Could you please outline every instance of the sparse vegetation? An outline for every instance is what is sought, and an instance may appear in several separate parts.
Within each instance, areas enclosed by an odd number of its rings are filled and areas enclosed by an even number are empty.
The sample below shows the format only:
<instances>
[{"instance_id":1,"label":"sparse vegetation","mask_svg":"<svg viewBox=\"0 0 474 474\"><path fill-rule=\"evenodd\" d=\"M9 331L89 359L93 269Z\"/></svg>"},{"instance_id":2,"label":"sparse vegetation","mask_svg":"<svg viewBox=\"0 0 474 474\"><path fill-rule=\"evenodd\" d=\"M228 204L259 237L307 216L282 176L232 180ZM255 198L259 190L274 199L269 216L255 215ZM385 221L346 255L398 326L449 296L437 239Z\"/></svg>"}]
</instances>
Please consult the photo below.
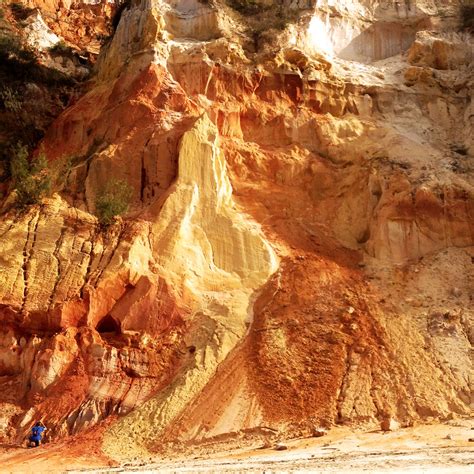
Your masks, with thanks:
<instances>
[{"instance_id":1,"label":"sparse vegetation","mask_svg":"<svg viewBox=\"0 0 474 474\"><path fill-rule=\"evenodd\" d=\"M4 30L0 32L0 76L4 76L16 81L29 81L41 82L48 85L70 84L71 85L75 83L73 79L60 72L55 69L47 68L39 63L36 52L23 42L21 38L14 31Z\"/></svg>"},{"instance_id":2,"label":"sparse vegetation","mask_svg":"<svg viewBox=\"0 0 474 474\"><path fill-rule=\"evenodd\" d=\"M71 48L71 47L66 44L65 41L61 40L60 41L51 47L49 48L49 52L54 54L61 55L65 56L74 54Z\"/></svg>"},{"instance_id":3,"label":"sparse vegetation","mask_svg":"<svg viewBox=\"0 0 474 474\"><path fill-rule=\"evenodd\" d=\"M38 156L30 160L28 158L28 148L19 142L10 159L10 170L12 181L12 187L16 190L17 196L16 202L18 207L22 208L29 205L38 203L41 199L49 193L51 189L51 177L48 168L48 162L44 153L40 152Z\"/></svg>"},{"instance_id":4,"label":"sparse vegetation","mask_svg":"<svg viewBox=\"0 0 474 474\"><path fill-rule=\"evenodd\" d=\"M66 156L55 160L49 164L49 173L51 180L51 184L53 189L58 192L64 189L70 174L75 163L77 163L77 157Z\"/></svg>"},{"instance_id":5,"label":"sparse vegetation","mask_svg":"<svg viewBox=\"0 0 474 474\"><path fill-rule=\"evenodd\" d=\"M257 0L228 0L229 6L244 15L252 15L263 12L269 8L269 7L261 3Z\"/></svg>"},{"instance_id":6,"label":"sparse vegetation","mask_svg":"<svg viewBox=\"0 0 474 474\"><path fill-rule=\"evenodd\" d=\"M47 54L36 50L28 44L24 27L28 18L35 11L24 4L4 0L0 5L0 148L0 191L5 194L15 190L12 195L15 199L15 206L24 207L39 201L53 189L60 190L64 188L72 166L71 161L66 159L56 160L48 165L46 158L41 152L37 158L31 158L32 151L36 149L45 132L54 118L70 103L70 98L79 94L82 80L86 78L83 68L78 67L69 74L48 66L52 62L46 62ZM68 56L75 66L89 66L87 57L81 57L63 41L49 51L50 55Z\"/></svg>"},{"instance_id":7,"label":"sparse vegetation","mask_svg":"<svg viewBox=\"0 0 474 474\"><path fill-rule=\"evenodd\" d=\"M75 84L75 80L55 69L46 67L39 63L37 52L28 45L27 45L19 31L8 26L0 29L0 78L4 83L11 82L39 82L49 86L66 84L71 85ZM69 51L70 50L64 42L59 48L64 48ZM13 3L10 7L20 10L21 3L19 7L13 7Z\"/></svg>"},{"instance_id":8,"label":"sparse vegetation","mask_svg":"<svg viewBox=\"0 0 474 474\"><path fill-rule=\"evenodd\" d=\"M16 28L11 24L11 16L5 20L1 20L0 31L0 109L4 118L1 124L2 132L0 139L0 183L10 178L10 162L12 154L12 149L16 151L16 143L20 140L29 150L33 150L51 121L65 106L71 93L78 87L75 79L55 69L46 67L39 62L37 54L24 40L21 28ZM11 113L4 114L5 110Z\"/></svg>"},{"instance_id":9,"label":"sparse vegetation","mask_svg":"<svg viewBox=\"0 0 474 474\"><path fill-rule=\"evenodd\" d=\"M245 17L246 31L247 35L250 40L247 44L247 48L252 52L256 52L260 50L266 45L271 45L278 36L277 31L283 31L290 23L298 20L299 16L299 10L288 6L285 6L283 0L277 0L271 5L261 0L226 0L227 5L240 13Z\"/></svg>"},{"instance_id":10,"label":"sparse vegetation","mask_svg":"<svg viewBox=\"0 0 474 474\"><path fill-rule=\"evenodd\" d=\"M8 86L4 86L4 88L0 92L0 99L2 100L4 108L9 111L17 113L22 109L22 103L21 98L19 93Z\"/></svg>"},{"instance_id":11,"label":"sparse vegetation","mask_svg":"<svg viewBox=\"0 0 474 474\"><path fill-rule=\"evenodd\" d=\"M98 195L96 201L96 213L99 220L100 224L106 226L111 224L116 216L120 215L127 211L132 195L132 188L124 180L112 180L106 184L105 188Z\"/></svg>"},{"instance_id":12,"label":"sparse vegetation","mask_svg":"<svg viewBox=\"0 0 474 474\"><path fill-rule=\"evenodd\" d=\"M37 58L35 52L21 41L20 37L9 31L2 31L0 34L0 61L6 61L10 62L14 61L19 63L28 64L36 62Z\"/></svg>"},{"instance_id":13,"label":"sparse vegetation","mask_svg":"<svg viewBox=\"0 0 474 474\"><path fill-rule=\"evenodd\" d=\"M13 15L17 21L21 21L24 20L32 13L33 9L27 7L21 3L17 2L14 2L10 4L10 8L13 14Z\"/></svg>"}]
</instances>

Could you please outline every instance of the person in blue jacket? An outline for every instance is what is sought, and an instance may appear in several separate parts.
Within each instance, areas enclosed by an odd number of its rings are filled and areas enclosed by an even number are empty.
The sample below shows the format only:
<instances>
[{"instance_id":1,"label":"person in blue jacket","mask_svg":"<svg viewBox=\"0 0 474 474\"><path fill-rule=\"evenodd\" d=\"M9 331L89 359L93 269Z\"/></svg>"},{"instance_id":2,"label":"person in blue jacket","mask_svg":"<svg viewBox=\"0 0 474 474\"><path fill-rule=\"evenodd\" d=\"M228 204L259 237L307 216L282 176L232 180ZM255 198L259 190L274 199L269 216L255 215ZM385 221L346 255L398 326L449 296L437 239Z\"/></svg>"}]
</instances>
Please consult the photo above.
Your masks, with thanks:
<instances>
[{"instance_id":1,"label":"person in blue jacket","mask_svg":"<svg viewBox=\"0 0 474 474\"><path fill-rule=\"evenodd\" d=\"M47 429L44 424L40 421L39 421L32 428L30 437L29 438L31 448L33 442L37 448L41 443L43 432Z\"/></svg>"}]
</instances>

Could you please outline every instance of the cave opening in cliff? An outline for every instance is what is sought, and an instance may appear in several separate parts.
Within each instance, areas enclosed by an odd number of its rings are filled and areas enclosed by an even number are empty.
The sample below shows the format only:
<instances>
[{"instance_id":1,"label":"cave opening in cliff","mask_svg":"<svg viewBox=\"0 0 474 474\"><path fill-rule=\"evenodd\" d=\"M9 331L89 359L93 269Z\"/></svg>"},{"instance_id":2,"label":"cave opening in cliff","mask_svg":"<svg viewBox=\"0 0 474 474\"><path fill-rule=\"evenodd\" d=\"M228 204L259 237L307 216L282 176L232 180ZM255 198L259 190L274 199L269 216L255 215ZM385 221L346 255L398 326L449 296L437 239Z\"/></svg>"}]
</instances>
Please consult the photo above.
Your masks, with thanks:
<instances>
[{"instance_id":1,"label":"cave opening in cliff","mask_svg":"<svg viewBox=\"0 0 474 474\"><path fill-rule=\"evenodd\" d=\"M102 334L106 333L110 333L119 334L120 332L120 325L112 316L108 315L105 316L105 317L100 320L96 327L97 331Z\"/></svg>"}]
</instances>

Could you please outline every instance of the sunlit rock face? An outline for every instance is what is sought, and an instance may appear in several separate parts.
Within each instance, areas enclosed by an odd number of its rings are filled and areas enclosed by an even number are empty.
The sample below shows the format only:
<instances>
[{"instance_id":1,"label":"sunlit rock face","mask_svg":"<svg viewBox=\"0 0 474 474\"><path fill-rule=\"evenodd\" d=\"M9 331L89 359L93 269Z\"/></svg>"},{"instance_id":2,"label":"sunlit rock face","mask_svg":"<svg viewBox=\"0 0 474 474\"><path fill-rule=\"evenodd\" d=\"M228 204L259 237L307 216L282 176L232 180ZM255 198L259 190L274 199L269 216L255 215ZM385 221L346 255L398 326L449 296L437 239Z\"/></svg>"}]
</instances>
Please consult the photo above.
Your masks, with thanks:
<instances>
[{"instance_id":1,"label":"sunlit rock face","mask_svg":"<svg viewBox=\"0 0 474 474\"><path fill-rule=\"evenodd\" d=\"M117 449L117 439L123 444L119 449L125 453L152 443L156 435L168 425L204 387L214 374L218 366L244 336L251 322L253 305L257 292L278 267L277 257L257 225L249 221L236 209L232 197L232 188L227 176L225 159L217 144L217 129L205 115L183 136L180 147L178 176L162 208L153 232L155 249L160 252L159 264L174 282L175 287L182 288L193 299L196 312L192 322L193 327L186 337L187 344L194 349L194 362L166 391L152 398L115 426L105 437L105 449L113 455ZM120 434L126 432L135 435L124 437Z\"/></svg>"},{"instance_id":2,"label":"sunlit rock face","mask_svg":"<svg viewBox=\"0 0 474 474\"><path fill-rule=\"evenodd\" d=\"M208 40L215 39L222 36L219 26L219 15L217 10L207 7L205 3L198 0L189 0L183 1L177 0L169 2L169 9L165 14L166 30L170 33L171 37L186 38L200 40Z\"/></svg>"},{"instance_id":3,"label":"sunlit rock face","mask_svg":"<svg viewBox=\"0 0 474 474\"><path fill-rule=\"evenodd\" d=\"M33 420L48 414L52 436L85 431L111 415L119 415L103 433L102 446L107 455L118 458L154 451L165 443L201 442L244 432L258 435L269 426L290 436L309 433L315 425L374 423L389 416L406 425L420 419L468 414L471 394L473 213L472 162L472 38L455 30L460 2L393 2L285 1L278 22L268 8L246 17L220 2L144 0L124 8L112 39L101 49L96 74L85 94L65 111L50 128L41 146L52 163L74 156L73 164L56 194L21 214L10 208L0 220L0 312L3 323L0 340L1 403L4 410L0 423L4 439L21 438ZM108 229L97 225L96 197L111 179L126 180L133 189L130 209Z\"/></svg>"},{"instance_id":4,"label":"sunlit rock face","mask_svg":"<svg viewBox=\"0 0 474 474\"><path fill-rule=\"evenodd\" d=\"M314 0L305 7L304 2L286 2L289 8L313 8L315 12L309 22L307 33L302 40L306 48L316 48L327 52L331 52L343 59L366 62L383 59L405 52L412 44L418 31L429 29L437 26L440 21L440 15L447 19L446 24L458 14L459 1L444 2L432 0L380 2L361 0L353 2L346 2L326 0Z\"/></svg>"}]
</instances>

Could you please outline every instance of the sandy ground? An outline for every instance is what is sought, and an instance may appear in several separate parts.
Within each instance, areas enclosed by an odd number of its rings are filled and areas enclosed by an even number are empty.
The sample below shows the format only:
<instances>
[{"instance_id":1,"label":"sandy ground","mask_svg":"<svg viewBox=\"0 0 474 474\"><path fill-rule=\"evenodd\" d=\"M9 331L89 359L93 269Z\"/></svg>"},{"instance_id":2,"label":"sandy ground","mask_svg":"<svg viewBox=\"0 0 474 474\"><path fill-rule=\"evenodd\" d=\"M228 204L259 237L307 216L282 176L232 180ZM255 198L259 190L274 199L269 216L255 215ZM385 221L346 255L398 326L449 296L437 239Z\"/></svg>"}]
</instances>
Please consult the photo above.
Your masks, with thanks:
<instances>
[{"instance_id":1,"label":"sandy ground","mask_svg":"<svg viewBox=\"0 0 474 474\"><path fill-rule=\"evenodd\" d=\"M263 473L334 472L368 473L372 472L395 473L474 473L474 443L467 441L474 436L474 420L454 420L448 424L425 425L384 433L379 431L353 432L346 428L335 428L322 438L299 439L284 442L288 449L283 451L277 451L272 448L240 448L208 454L211 447L194 448L193 452L186 455L168 459L150 458L146 460L136 460L117 466L93 452L80 451L80 443L70 450L65 444L50 444L38 449L27 450L4 446L0 447L0 472L19 473L33 472L37 473L126 472L195 473L236 473L259 472Z\"/></svg>"}]
</instances>

